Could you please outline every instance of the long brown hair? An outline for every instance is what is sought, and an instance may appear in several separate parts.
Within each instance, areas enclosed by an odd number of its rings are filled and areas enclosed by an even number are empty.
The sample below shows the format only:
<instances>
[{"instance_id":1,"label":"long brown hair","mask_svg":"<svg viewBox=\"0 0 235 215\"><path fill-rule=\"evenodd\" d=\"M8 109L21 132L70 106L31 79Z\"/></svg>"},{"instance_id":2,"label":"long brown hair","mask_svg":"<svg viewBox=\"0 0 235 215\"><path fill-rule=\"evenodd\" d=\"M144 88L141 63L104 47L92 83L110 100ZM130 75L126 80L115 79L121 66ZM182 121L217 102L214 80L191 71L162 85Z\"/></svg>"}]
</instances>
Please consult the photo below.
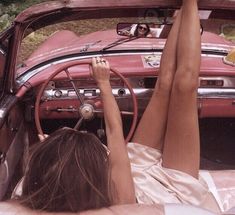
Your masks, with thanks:
<instances>
[{"instance_id":1,"label":"long brown hair","mask_svg":"<svg viewBox=\"0 0 235 215\"><path fill-rule=\"evenodd\" d=\"M58 211L77 212L89 209L93 209L110 206L112 203L112 189L110 183L108 155L102 144L96 136L90 133L85 133L77 131L73 129L65 128L56 131L42 142L37 144L33 147L26 169L23 184L23 189L22 194L19 198L20 203L33 209L37 209L54 212Z\"/></svg>"}]
</instances>

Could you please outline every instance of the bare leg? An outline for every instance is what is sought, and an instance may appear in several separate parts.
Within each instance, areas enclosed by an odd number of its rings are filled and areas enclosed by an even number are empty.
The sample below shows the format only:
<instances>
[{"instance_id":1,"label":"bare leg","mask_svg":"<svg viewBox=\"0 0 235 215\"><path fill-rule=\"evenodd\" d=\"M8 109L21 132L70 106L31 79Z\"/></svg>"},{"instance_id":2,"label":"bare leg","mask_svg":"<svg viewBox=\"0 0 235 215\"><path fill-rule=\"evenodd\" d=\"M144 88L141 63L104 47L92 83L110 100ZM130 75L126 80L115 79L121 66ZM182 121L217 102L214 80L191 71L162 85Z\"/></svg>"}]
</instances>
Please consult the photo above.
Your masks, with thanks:
<instances>
[{"instance_id":1,"label":"bare leg","mask_svg":"<svg viewBox=\"0 0 235 215\"><path fill-rule=\"evenodd\" d=\"M183 0L182 15L177 50L177 70L174 78L170 100L167 127L165 138L163 153L163 166L166 167L179 170L187 173L197 178L198 177L200 153L199 131L197 109L197 100L198 74L200 67L201 47L200 42L200 26L197 7L197 0Z\"/></svg>"},{"instance_id":2,"label":"bare leg","mask_svg":"<svg viewBox=\"0 0 235 215\"><path fill-rule=\"evenodd\" d=\"M149 146L157 149L162 150L167 121L168 108L171 89L175 71L176 71L176 51L178 36L179 28L181 20L181 10L178 14L170 32L162 54L160 67L158 80L154 90L153 94L147 107L140 121L136 131L132 140L134 142Z\"/></svg>"}]
</instances>

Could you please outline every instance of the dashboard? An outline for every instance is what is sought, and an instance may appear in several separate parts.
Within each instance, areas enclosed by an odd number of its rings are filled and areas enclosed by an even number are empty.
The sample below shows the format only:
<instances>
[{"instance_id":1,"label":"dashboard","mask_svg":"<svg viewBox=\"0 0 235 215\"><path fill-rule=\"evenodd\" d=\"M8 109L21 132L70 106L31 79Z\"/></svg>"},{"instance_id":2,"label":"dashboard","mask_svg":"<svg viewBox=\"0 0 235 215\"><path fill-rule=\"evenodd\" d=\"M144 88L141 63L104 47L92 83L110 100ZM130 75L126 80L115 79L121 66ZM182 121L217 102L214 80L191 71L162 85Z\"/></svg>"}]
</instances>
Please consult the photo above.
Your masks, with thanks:
<instances>
[{"instance_id":1,"label":"dashboard","mask_svg":"<svg viewBox=\"0 0 235 215\"><path fill-rule=\"evenodd\" d=\"M98 109L102 109L102 104L100 100L100 92L95 82L92 78L80 78L74 80L75 85L79 94L80 100L78 97L76 92L68 80L62 80L50 81L41 98L40 111L40 116L42 119L71 118L78 117L78 111L81 105L80 98L84 102L92 105ZM234 79L223 77L212 78L214 77L200 77L199 82L200 86L198 90L198 102L199 116L202 117L227 116L235 116L235 90L229 85L233 85ZM143 76L128 77L127 80L131 85L137 99L138 107L138 115L141 116L145 109L153 92L154 87L157 81L157 76L151 76L147 77ZM112 77L111 80L112 91L119 106L120 110L128 112L133 111L133 103L131 99L131 95L129 90L120 78ZM99 114L95 115L99 117Z\"/></svg>"}]
</instances>

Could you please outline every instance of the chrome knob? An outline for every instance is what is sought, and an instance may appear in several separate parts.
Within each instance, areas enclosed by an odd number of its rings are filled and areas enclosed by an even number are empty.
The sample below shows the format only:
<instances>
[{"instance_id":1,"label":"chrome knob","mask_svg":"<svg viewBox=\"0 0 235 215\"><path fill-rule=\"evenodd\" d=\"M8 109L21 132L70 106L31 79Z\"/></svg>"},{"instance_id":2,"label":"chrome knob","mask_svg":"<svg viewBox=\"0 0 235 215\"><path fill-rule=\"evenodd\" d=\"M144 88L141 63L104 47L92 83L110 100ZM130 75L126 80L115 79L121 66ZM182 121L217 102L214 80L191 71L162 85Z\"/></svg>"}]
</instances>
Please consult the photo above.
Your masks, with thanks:
<instances>
[{"instance_id":1,"label":"chrome knob","mask_svg":"<svg viewBox=\"0 0 235 215\"><path fill-rule=\"evenodd\" d=\"M88 120L93 118L94 114L94 107L90 104L85 104L81 106L79 110L80 114L84 119Z\"/></svg>"},{"instance_id":2,"label":"chrome knob","mask_svg":"<svg viewBox=\"0 0 235 215\"><path fill-rule=\"evenodd\" d=\"M56 98L60 98L62 95L62 91L58 90L57 89L54 93L54 95Z\"/></svg>"}]
</instances>

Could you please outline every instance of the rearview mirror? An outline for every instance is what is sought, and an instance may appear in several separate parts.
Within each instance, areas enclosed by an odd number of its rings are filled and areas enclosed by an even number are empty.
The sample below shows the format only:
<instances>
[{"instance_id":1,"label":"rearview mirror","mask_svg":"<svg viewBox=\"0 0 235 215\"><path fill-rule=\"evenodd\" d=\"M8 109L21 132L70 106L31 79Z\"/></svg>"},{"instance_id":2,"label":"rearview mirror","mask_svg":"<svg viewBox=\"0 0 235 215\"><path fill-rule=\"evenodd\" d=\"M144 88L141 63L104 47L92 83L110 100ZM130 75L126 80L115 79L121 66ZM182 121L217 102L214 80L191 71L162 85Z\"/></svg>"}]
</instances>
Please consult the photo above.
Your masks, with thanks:
<instances>
[{"instance_id":1,"label":"rearview mirror","mask_svg":"<svg viewBox=\"0 0 235 215\"><path fill-rule=\"evenodd\" d=\"M164 24L154 23L118 23L117 26L117 34L121 36L133 37L140 38L167 38L168 35L170 31L171 27L173 23L173 19L167 22L164 22ZM202 36L203 33L203 26L201 24L200 32ZM228 26L231 31L231 27L233 27L232 29L234 30L234 26ZM224 31L225 33L225 29L223 29ZM234 34L233 37L234 39Z\"/></svg>"},{"instance_id":2,"label":"rearview mirror","mask_svg":"<svg viewBox=\"0 0 235 215\"><path fill-rule=\"evenodd\" d=\"M163 30L170 29L166 26L169 26L170 28L170 24L149 23L148 23L118 23L117 26L117 34L121 36L134 37L139 37L146 38L144 37L153 38L160 38L164 37L163 34Z\"/></svg>"}]
</instances>

